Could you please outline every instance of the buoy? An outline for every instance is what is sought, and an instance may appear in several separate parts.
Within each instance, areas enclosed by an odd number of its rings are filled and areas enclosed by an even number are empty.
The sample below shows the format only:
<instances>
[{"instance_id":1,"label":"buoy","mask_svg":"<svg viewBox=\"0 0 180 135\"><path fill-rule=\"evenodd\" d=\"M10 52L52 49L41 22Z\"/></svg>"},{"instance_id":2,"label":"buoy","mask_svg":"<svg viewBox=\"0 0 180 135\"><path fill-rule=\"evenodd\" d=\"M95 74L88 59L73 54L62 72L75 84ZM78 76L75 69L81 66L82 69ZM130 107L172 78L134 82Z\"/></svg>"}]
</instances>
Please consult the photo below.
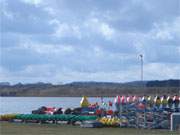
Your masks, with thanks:
<instances>
[{"instance_id":1,"label":"buoy","mask_svg":"<svg viewBox=\"0 0 180 135\"><path fill-rule=\"evenodd\" d=\"M86 96L83 96L80 102L81 107L88 107L90 105Z\"/></svg>"},{"instance_id":2,"label":"buoy","mask_svg":"<svg viewBox=\"0 0 180 135\"><path fill-rule=\"evenodd\" d=\"M165 94L161 99L162 107L165 108L166 108L168 103L167 96Z\"/></svg>"},{"instance_id":3,"label":"buoy","mask_svg":"<svg viewBox=\"0 0 180 135\"><path fill-rule=\"evenodd\" d=\"M118 96L116 96L114 101L116 105L117 104L120 104L121 102L121 98L118 94Z\"/></svg>"}]
</instances>

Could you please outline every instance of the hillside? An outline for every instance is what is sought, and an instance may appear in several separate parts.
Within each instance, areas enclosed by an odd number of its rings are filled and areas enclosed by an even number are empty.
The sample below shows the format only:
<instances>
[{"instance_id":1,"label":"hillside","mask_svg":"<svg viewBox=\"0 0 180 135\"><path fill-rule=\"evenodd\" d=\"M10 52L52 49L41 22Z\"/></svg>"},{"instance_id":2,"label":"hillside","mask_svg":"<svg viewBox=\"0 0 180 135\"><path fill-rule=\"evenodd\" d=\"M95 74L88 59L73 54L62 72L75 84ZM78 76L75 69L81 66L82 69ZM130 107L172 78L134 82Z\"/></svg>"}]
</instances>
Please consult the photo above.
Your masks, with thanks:
<instances>
[{"instance_id":1,"label":"hillside","mask_svg":"<svg viewBox=\"0 0 180 135\"><path fill-rule=\"evenodd\" d=\"M180 80L167 80L159 81L155 80L157 81L146 81L142 82L138 81L123 83L100 82L75 82L67 84L61 85L54 85L50 83L43 83L27 84L23 84L19 83L14 85L10 85L10 83L0 83L0 96L80 96L84 95L91 96L114 96L118 94L137 94L141 95L148 94L179 94L180 88Z\"/></svg>"}]
</instances>

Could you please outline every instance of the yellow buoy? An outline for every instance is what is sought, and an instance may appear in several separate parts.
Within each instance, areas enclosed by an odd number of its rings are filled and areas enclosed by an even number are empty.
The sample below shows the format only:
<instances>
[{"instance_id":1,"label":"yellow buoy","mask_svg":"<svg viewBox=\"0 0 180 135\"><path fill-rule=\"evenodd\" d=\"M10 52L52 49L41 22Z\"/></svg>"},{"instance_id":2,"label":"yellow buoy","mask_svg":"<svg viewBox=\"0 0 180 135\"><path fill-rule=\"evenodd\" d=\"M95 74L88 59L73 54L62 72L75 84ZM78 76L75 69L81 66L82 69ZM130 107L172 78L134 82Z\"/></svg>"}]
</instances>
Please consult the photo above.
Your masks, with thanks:
<instances>
[{"instance_id":1,"label":"yellow buoy","mask_svg":"<svg viewBox=\"0 0 180 135\"><path fill-rule=\"evenodd\" d=\"M80 103L81 107L88 107L89 105L89 104L88 100L86 96L83 96Z\"/></svg>"}]
</instances>

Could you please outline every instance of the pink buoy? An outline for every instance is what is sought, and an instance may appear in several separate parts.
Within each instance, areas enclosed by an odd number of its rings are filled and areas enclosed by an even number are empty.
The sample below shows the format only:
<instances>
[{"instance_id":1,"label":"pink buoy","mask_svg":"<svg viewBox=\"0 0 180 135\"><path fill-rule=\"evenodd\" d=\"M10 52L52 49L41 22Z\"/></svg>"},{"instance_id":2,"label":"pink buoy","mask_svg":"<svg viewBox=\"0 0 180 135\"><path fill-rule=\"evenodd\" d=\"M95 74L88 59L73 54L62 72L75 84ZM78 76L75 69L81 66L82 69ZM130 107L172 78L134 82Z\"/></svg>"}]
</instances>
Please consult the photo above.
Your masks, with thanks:
<instances>
[{"instance_id":1,"label":"pink buoy","mask_svg":"<svg viewBox=\"0 0 180 135\"><path fill-rule=\"evenodd\" d=\"M127 103L128 103L132 102L130 100L130 96L127 96L126 99Z\"/></svg>"},{"instance_id":2,"label":"pink buoy","mask_svg":"<svg viewBox=\"0 0 180 135\"><path fill-rule=\"evenodd\" d=\"M122 104L125 104L126 102L125 96L122 96L120 101L121 101Z\"/></svg>"},{"instance_id":3,"label":"pink buoy","mask_svg":"<svg viewBox=\"0 0 180 135\"><path fill-rule=\"evenodd\" d=\"M121 98L118 94L118 96L116 96L115 101L114 99L115 104L120 104L121 102Z\"/></svg>"},{"instance_id":4,"label":"pink buoy","mask_svg":"<svg viewBox=\"0 0 180 135\"><path fill-rule=\"evenodd\" d=\"M132 98L132 102L135 102L133 103L137 102L137 98L138 100L137 96L133 96Z\"/></svg>"}]
</instances>

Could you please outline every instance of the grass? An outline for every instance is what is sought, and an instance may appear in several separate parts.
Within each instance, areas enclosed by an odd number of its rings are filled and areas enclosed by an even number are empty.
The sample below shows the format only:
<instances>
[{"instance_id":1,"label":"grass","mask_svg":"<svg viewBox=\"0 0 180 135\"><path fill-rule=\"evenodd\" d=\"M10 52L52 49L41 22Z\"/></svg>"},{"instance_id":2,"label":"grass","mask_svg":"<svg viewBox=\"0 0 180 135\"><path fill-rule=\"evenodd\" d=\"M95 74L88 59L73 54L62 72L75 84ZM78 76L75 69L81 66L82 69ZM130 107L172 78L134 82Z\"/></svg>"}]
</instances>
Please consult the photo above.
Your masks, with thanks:
<instances>
[{"instance_id":1,"label":"grass","mask_svg":"<svg viewBox=\"0 0 180 135\"><path fill-rule=\"evenodd\" d=\"M179 131L175 132L173 132L166 130L151 130L145 129L147 130L142 129L138 129L122 128L82 128L78 126L67 125L43 124L39 124L21 123L14 123L4 122L0 122L0 135L179 135L180 133Z\"/></svg>"}]
</instances>

